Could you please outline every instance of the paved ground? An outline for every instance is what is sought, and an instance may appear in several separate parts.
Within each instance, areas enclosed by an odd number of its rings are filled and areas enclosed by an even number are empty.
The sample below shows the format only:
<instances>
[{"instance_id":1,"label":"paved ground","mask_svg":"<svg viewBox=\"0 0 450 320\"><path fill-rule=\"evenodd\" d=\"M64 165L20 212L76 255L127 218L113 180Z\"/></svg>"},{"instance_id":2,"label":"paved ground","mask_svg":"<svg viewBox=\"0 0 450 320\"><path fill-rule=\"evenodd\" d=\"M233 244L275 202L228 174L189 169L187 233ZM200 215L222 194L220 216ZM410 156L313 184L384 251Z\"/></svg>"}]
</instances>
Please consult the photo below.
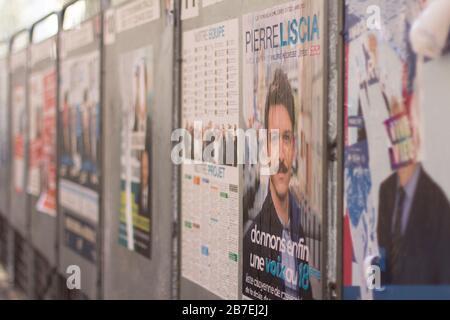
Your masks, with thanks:
<instances>
[{"instance_id":1,"label":"paved ground","mask_svg":"<svg viewBox=\"0 0 450 320\"><path fill-rule=\"evenodd\" d=\"M0 264L0 300L19 300L24 299L24 296L14 288L10 279L4 268Z\"/></svg>"}]
</instances>

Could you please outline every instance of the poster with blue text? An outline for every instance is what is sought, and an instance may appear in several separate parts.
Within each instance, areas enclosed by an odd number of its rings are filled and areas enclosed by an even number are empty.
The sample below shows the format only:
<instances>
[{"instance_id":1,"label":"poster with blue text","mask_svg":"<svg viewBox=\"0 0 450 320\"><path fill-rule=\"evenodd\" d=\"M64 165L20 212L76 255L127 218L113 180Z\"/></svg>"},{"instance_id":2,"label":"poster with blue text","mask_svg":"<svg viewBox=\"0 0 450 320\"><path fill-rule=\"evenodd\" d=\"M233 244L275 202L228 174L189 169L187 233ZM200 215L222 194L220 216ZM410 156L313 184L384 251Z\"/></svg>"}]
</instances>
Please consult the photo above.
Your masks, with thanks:
<instances>
[{"instance_id":1,"label":"poster with blue text","mask_svg":"<svg viewBox=\"0 0 450 320\"><path fill-rule=\"evenodd\" d=\"M88 54L64 60L61 66L61 75L59 115L61 134L59 141L60 148L59 187L59 195L60 203L64 210L64 216L65 242L66 246L90 261L95 263L96 257L96 228L99 217L100 159L100 57L98 50Z\"/></svg>"},{"instance_id":2,"label":"poster with blue text","mask_svg":"<svg viewBox=\"0 0 450 320\"><path fill-rule=\"evenodd\" d=\"M344 164L344 212L343 235L344 299L391 299L450 298L450 252L447 247L450 242L450 177L447 173L450 154L447 146L450 136L448 128L450 90L450 57L449 52L450 0L410 0L406 1L367 0L363 1L345 1L345 72L344 137L345 141Z\"/></svg>"},{"instance_id":3,"label":"poster with blue text","mask_svg":"<svg viewBox=\"0 0 450 320\"><path fill-rule=\"evenodd\" d=\"M293 1L244 16L242 33L243 57L243 111L246 135L257 137L257 144L246 140L245 148L243 204L243 261L242 294L248 298L260 300L301 300L320 299L322 295L322 250L323 176L324 68L324 1ZM270 165L278 169L268 172L264 170L265 162L261 156L265 149ZM277 144L279 148L277 157L274 150ZM276 131L279 136L274 138Z\"/></svg>"}]
</instances>

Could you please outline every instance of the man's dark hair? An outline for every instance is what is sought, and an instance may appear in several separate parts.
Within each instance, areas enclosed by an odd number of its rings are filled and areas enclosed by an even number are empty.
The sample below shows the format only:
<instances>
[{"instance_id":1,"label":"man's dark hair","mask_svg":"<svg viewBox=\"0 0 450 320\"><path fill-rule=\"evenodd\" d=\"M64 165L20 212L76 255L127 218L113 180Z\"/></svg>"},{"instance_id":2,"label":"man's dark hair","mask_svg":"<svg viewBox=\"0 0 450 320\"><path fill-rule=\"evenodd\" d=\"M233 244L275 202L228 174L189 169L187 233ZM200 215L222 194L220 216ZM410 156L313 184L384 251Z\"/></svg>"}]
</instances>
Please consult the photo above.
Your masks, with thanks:
<instances>
[{"instance_id":1,"label":"man's dark hair","mask_svg":"<svg viewBox=\"0 0 450 320\"><path fill-rule=\"evenodd\" d=\"M287 76L281 69L277 69L275 72L273 81L270 86L268 92L265 105L265 120L264 124L266 129L268 129L269 113L270 107L277 105L283 105L287 110L291 121L293 130L294 130L295 126L295 107L294 98L292 93L292 89Z\"/></svg>"}]
</instances>

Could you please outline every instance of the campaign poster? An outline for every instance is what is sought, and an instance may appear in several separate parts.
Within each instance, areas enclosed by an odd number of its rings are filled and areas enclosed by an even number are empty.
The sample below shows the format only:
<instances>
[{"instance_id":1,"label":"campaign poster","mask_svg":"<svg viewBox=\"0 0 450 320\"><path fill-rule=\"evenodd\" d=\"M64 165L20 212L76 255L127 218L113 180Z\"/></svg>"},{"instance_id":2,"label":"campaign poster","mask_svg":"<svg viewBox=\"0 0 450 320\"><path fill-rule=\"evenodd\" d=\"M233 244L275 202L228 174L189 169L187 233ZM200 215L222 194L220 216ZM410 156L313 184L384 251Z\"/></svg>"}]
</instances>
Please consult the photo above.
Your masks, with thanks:
<instances>
[{"instance_id":1,"label":"campaign poster","mask_svg":"<svg viewBox=\"0 0 450 320\"><path fill-rule=\"evenodd\" d=\"M38 211L52 216L56 216L56 110L56 72L54 67L47 70L32 74L30 78L29 135L29 147L28 190L29 194L38 197L37 208Z\"/></svg>"},{"instance_id":2,"label":"campaign poster","mask_svg":"<svg viewBox=\"0 0 450 320\"><path fill-rule=\"evenodd\" d=\"M23 85L15 85L12 89L12 135L13 157L13 182L14 188L17 193L23 192L25 188L26 170L25 166L26 164L26 159L25 148L27 136L27 120L25 88Z\"/></svg>"},{"instance_id":3,"label":"campaign poster","mask_svg":"<svg viewBox=\"0 0 450 320\"><path fill-rule=\"evenodd\" d=\"M152 47L147 47L122 54L120 58L120 81L122 110L121 159L121 190L119 236L119 244L150 259L151 253L151 231L152 225L151 212L151 175L151 154L151 118L150 114L154 92L153 67L153 54Z\"/></svg>"},{"instance_id":4,"label":"campaign poster","mask_svg":"<svg viewBox=\"0 0 450 320\"><path fill-rule=\"evenodd\" d=\"M324 28L324 1L293 1L244 16L242 33L243 49L243 113L246 131L253 129L258 133L258 153L255 152L255 143L246 143L246 156L244 168L243 223L243 264L242 293L247 298L261 300L299 300L320 299L322 295L321 275L323 192L322 184L323 142L324 91L323 61L325 33ZM251 161L252 155L256 158L261 150L265 150L277 166L274 171L263 170L263 159L258 157L257 161ZM278 159L274 160L272 153L273 145L279 145ZM278 132L278 138L273 140L273 132Z\"/></svg>"},{"instance_id":5,"label":"campaign poster","mask_svg":"<svg viewBox=\"0 0 450 320\"><path fill-rule=\"evenodd\" d=\"M431 58L423 54L420 44L412 42L418 36L426 36L421 43L430 49L439 44L436 39L447 40L446 47L450 46L447 1L433 1L411 0L405 1L345 1L345 100L344 109L345 123L344 136L345 140L343 265L344 299L428 299L450 297L450 254L448 248L450 241L450 180L447 174L450 155L447 147L450 136L448 128L449 108L450 61L448 51L442 50L442 56ZM425 14L425 10L436 10L447 13L447 25L439 20L440 14Z\"/></svg>"},{"instance_id":6,"label":"campaign poster","mask_svg":"<svg viewBox=\"0 0 450 320\"><path fill-rule=\"evenodd\" d=\"M43 85L41 75L35 74L30 77L30 86L29 93L30 91L29 114L29 152L28 185L27 189L28 193L34 196L38 196L40 192L40 172L41 156L43 124Z\"/></svg>"},{"instance_id":7,"label":"campaign poster","mask_svg":"<svg viewBox=\"0 0 450 320\"><path fill-rule=\"evenodd\" d=\"M99 78L100 74L99 51L75 57L62 61L61 68L60 107L60 166L59 170L60 180L60 201L64 211L65 241L66 245L90 261L95 262L96 252L96 226L98 222L99 209L100 121L100 113Z\"/></svg>"},{"instance_id":8,"label":"campaign poster","mask_svg":"<svg viewBox=\"0 0 450 320\"><path fill-rule=\"evenodd\" d=\"M239 27L237 18L186 31L183 34L182 126L190 138L182 167L181 215L182 223L181 268L182 276L222 299L238 299L239 293L239 194L239 169L237 165L237 144L236 135L239 122Z\"/></svg>"},{"instance_id":9,"label":"campaign poster","mask_svg":"<svg viewBox=\"0 0 450 320\"><path fill-rule=\"evenodd\" d=\"M8 139L9 134L8 131L9 126L8 97L8 72L7 59L0 58L0 117L0 167L2 168L7 165L9 156Z\"/></svg>"}]
</instances>

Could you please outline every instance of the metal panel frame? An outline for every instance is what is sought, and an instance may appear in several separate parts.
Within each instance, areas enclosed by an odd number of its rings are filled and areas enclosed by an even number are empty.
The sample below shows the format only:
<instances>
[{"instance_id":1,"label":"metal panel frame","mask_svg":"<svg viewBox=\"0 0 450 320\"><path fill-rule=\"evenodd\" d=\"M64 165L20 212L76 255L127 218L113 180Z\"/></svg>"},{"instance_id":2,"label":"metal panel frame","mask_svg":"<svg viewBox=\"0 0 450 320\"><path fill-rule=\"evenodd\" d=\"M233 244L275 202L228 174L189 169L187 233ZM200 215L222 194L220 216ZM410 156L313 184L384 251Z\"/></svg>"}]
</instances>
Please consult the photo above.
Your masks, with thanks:
<instances>
[{"instance_id":1,"label":"metal panel frame","mask_svg":"<svg viewBox=\"0 0 450 320\"><path fill-rule=\"evenodd\" d=\"M179 46L180 50L177 54L176 58L178 62L180 82L177 94L179 96L178 109L179 115L178 120L181 124L182 114L182 90L183 42L183 33L190 30L203 27L231 19L238 19L239 31L242 24L241 19L242 15L240 1L228 0L223 1L223 2L204 8L199 3L199 16L185 20L181 19L182 8L180 3L178 7L177 16L178 23ZM214 294L183 276L181 271L182 263L182 209L181 205L182 193L182 185L181 166L179 166L178 171L178 244L179 284L179 294L178 298L184 300L214 300L219 298ZM242 256L242 211L242 191L239 195L239 256ZM238 299L242 297L241 293L242 289L241 281L242 275L242 259L239 259L238 276ZM239 186L243 186L242 173L242 166L239 166ZM239 52L239 79L242 79L242 73L241 56ZM239 101L241 105L242 98L242 83L239 87L240 96ZM238 37L239 41L238 46L240 52L242 36L240 32ZM225 5L228 8L219 13L217 8L224 8ZM239 123L241 124L242 109L239 112Z\"/></svg>"},{"instance_id":2,"label":"metal panel frame","mask_svg":"<svg viewBox=\"0 0 450 320\"><path fill-rule=\"evenodd\" d=\"M38 251L40 256L45 259L49 267L48 272L53 275L48 278L47 290L52 290L50 295L57 296L57 273L59 261L59 243L58 220L58 199L59 195L58 190L58 184L59 170L56 170L56 203L57 205L55 217L42 216L35 208L37 200L33 195L29 195L29 200L31 204L30 209L30 233L31 243L34 249ZM56 47L56 56L54 61L41 62L37 67L29 65L28 70L28 81L32 73L37 69L39 70L43 68L42 63L46 65L44 68L54 66L56 74L55 113L55 147L56 165L59 169L58 163L59 159L58 155L58 121L59 114L58 110L59 98L59 45L60 17L60 12L52 11L32 24L30 31L30 55L33 49L33 45L54 39ZM39 241L33 241L33 219L41 220L40 224L49 226L53 224L54 230L54 235L49 235L47 229L38 231L47 237L53 237L53 245L49 251L45 252L46 250L38 244ZM57 20L57 30L56 34L48 37L38 42L34 42L34 34L36 26L46 21L52 16L56 16ZM37 270L33 270L33 280L35 278ZM36 285L34 282L34 290ZM30 106L29 104L28 111Z\"/></svg>"},{"instance_id":3,"label":"metal panel frame","mask_svg":"<svg viewBox=\"0 0 450 320\"><path fill-rule=\"evenodd\" d=\"M12 58L16 53L20 52L25 51L28 59L29 42L30 36L30 29L25 28L18 31L11 37L9 47L9 88L9 98L10 120L11 125L12 123L12 93L11 93L13 85L12 81L14 77L14 71L11 67L11 62ZM23 47L18 50L19 51L14 51L14 43L19 36L24 35L22 34L27 34L27 44ZM28 73L28 62L23 66L24 70L24 74L25 82L24 86L25 92L25 109L28 109L28 93L27 95L28 87L27 81ZM10 174L10 190L14 196L14 189L12 185L13 182L12 177L12 170L11 170ZM25 169L28 165L28 148L26 148L25 155ZM29 226L27 225L23 231L21 229L22 236L26 236L27 230ZM25 181L24 189L22 193L24 197L27 195L26 190L26 186L27 182ZM26 203L26 212L29 211L29 204L27 198ZM11 168L12 169L13 157L12 151L11 154ZM29 124L28 116L26 126L28 131ZM26 224L29 224L29 217L24 218L27 220ZM12 140L12 124L11 129L10 137ZM13 220L11 220L11 225L14 226ZM13 147L11 143L11 152ZM24 174L27 176L25 170ZM29 216L28 212L25 214ZM27 146L28 140L26 144Z\"/></svg>"},{"instance_id":4,"label":"metal panel frame","mask_svg":"<svg viewBox=\"0 0 450 320\"><path fill-rule=\"evenodd\" d=\"M337 235L337 243L338 241L336 256L336 274L337 276L335 289L336 291L336 298L341 300L343 296L343 234L344 202L344 140L345 136L344 131L344 112L345 68L344 24L345 10L345 0L338 0L338 26L339 30L338 53L337 61L338 69L338 90L337 129L338 138L337 153Z\"/></svg>"},{"instance_id":5,"label":"metal panel frame","mask_svg":"<svg viewBox=\"0 0 450 320\"><path fill-rule=\"evenodd\" d=\"M105 163L105 170L114 171L105 178L104 201L105 206L104 242L104 298L111 299L135 298L140 299L168 299L176 296L176 277L178 266L175 258L176 250L173 205L173 197L177 189L173 187L173 166L170 162L170 135L176 113L171 114L174 105L175 83L172 78L175 74L172 53L173 49L174 27L170 24L164 13L164 1L159 0L160 18L115 34L115 42L105 46L105 71L110 68L105 75L104 90L105 111L104 116L105 129L104 134L109 140L103 145L104 157L115 160ZM120 177L117 168L120 163L120 145L121 111L118 79L121 75L119 67L121 55L141 49L151 45L153 49L153 102L149 107L151 123L151 172L154 172L150 178L151 188L151 255L149 259L118 244L119 199L118 194ZM112 10L120 10L121 7L133 4L132 0L110 7L105 11L106 15ZM138 276L144 277L146 281L138 281ZM130 268L134 271L134 275L127 273Z\"/></svg>"},{"instance_id":6,"label":"metal panel frame","mask_svg":"<svg viewBox=\"0 0 450 320\"><path fill-rule=\"evenodd\" d=\"M173 282L172 299L180 299L181 295L181 282L182 278L181 273L181 245L182 247L181 236L182 225L181 220L181 166L177 166L173 165L172 174L172 188L173 204L172 213L174 221L173 257L172 266ZM172 105L173 118L172 129L174 130L180 127L182 119L181 115L182 99L182 32L181 9L181 1L174 1L174 45L173 62L174 66L173 75L173 107Z\"/></svg>"},{"instance_id":7,"label":"metal panel frame","mask_svg":"<svg viewBox=\"0 0 450 320\"><path fill-rule=\"evenodd\" d=\"M6 104L7 114L8 119L7 137L6 147L8 150L7 164L5 169L8 171L4 173L5 182L3 180L5 186L3 189L5 204L3 205L2 220L2 231L6 233L6 235L2 235L2 240L5 242L1 244L6 252L2 253L4 260L4 267L11 271L11 245L10 245L12 237L9 235L11 226L10 225L10 189L11 167L11 119L10 80L9 62L11 43L7 40L0 43L0 44L5 50L4 56L1 58L5 60L6 71L5 69L5 77L7 82L5 86L6 97L4 99Z\"/></svg>"},{"instance_id":8,"label":"metal panel frame","mask_svg":"<svg viewBox=\"0 0 450 320\"><path fill-rule=\"evenodd\" d=\"M6 80L5 87L6 96L4 98L6 105L2 107L6 108L7 116L8 127L6 131L7 132L6 147L9 150L11 150L10 131L11 127L9 117L10 119L10 102L9 98L10 94L9 85L10 76L9 71L9 65L10 41L0 41L0 46L5 50L4 54L0 55L0 59L4 60L6 70L4 70ZM5 219L9 217L9 201L10 203L9 188L10 182L9 182L11 159L11 152L9 151L7 161L6 165L3 170L8 170L4 174L5 181L0 182L3 184L2 188L5 198L5 202L2 206L4 210L0 209L0 213Z\"/></svg>"},{"instance_id":9,"label":"metal panel frame","mask_svg":"<svg viewBox=\"0 0 450 320\"><path fill-rule=\"evenodd\" d=\"M64 231L64 221L62 215L65 213L61 206L58 192L58 220L59 246L59 257L58 270L61 276L59 286L61 292L59 294L69 299L77 299L85 297L92 299L102 299L102 269L103 249L102 245L103 233L103 217L102 196L104 173L102 169L103 161L103 156L101 152L98 160L100 171L98 193L98 222L96 228L96 265L87 261L62 243ZM72 257L74 261L76 260L80 261L80 268L86 266L95 272L95 283L91 288L95 288L94 292L86 292L82 286L81 290L75 290L69 291L70 294L64 296L64 292L65 283L63 283L66 278L65 271L63 267L65 264L63 260L68 256ZM103 144L103 99L103 68L102 64L103 58L103 18L102 3L100 3L100 7L97 12L83 19L80 24L97 19L100 21L99 39L94 39L93 45L98 46L100 68L99 75L99 82L100 126L99 148L101 149ZM60 26L58 36L58 47L60 48L62 34L66 31L63 27L65 18L65 14L68 8L82 0L73 0L65 5L60 12ZM61 70L62 59L59 54L58 65L58 111L60 102ZM60 162L60 149L58 145L58 169ZM86 274L86 270L81 269L81 279ZM60 132L60 118L58 114L58 132ZM58 172L58 191L59 188L60 177Z\"/></svg>"},{"instance_id":10,"label":"metal panel frame","mask_svg":"<svg viewBox=\"0 0 450 320\"><path fill-rule=\"evenodd\" d=\"M322 220L321 253L321 279L322 293L321 298L326 299L331 293L327 271L328 265L328 248L327 241L329 241L328 216L328 170L330 164L328 160L330 151L328 138L328 122L329 118L328 111L328 80L327 76L328 68L328 21L324 20L324 40L325 47L321 50L326 50L323 54L323 94L322 145L323 158L322 169L322 211L321 216ZM178 19L180 19L177 32L181 38L184 31L183 25L188 25L188 30L204 26L236 17L239 21L239 29L241 32L242 26L242 16L249 13L285 3L290 1L272 1L261 3L259 1L247 0L238 5L234 6L228 1L224 1L213 6L204 8L200 5L199 9L200 11L199 16L185 21L181 21L180 16L182 12L178 12ZM177 201L178 211L178 223L177 230L179 238L178 241L178 261L180 269L178 278L180 282L179 295L180 299L217 299L217 297L203 288L182 277L181 272L181 194L182 187L181 182L180 173L178 170L178 197ZM242 36L240 31L239 38L239 63L240 67L239 78L242 79L243 67L241 63L242 55L241 56ZM238 279L239 283L239 293L238 297L242 300L242 259L240 259L239 275ZM241 192L239 201L240 229L243 223L243 215L242 192ZM175 61L180 69L178 72L181 73L182 58L182 50L176 55ZM241 257L242 255L242 241L243 239L242 230L240 230L239 240L239 251ZM324 18L327 16L329 5L328 1L324 0ZM181 121L181 100L179 97L178 108L179 112L178 121ZM233 9L225 10L217 16L215 12L226 6ZM240 82L240 105L242 105L242 94L243 86ZM240 165L240 186L243 187L242 169ZM179 87L176 97L181 94L182 87L180 82ZM240 123L242 126L242 110L240 110Z\"/></svg>"},{"instance_id":11,"label":"metal panel frame","mask_svg":"<svg viewBox=\"0 0 450 320\"><path fill-rule=\"evenodd\" d=\"M328 72L327 50L323 55L324 92L323 107L324 112L322 133L323 135L322 194L322 249L321 256L322 298L342 298L342 231L344 184L343 176L344 150L344 119L343 115L344 99L344 49L343 36L342 32L344 23L344 0L338 0L339 20L339 30L340 34L337 51L338 80L337 139L337 146L334 141L328 141L328 123L329 117L327 96L329 84L326 77ZM181 122L182 58L182 45L183 25L188 25L190 29L232 18L238 18L240 29L242 28L242 15L247 12L238 11L239 6L230 13L214 14L210 17L201 17L207 13L215 12L216 8L224 6L226 2L207 8L200 7L200 16L186 21L181 21L181 1L174 1L173 68L172 76L173 82L172 129L178 128ZM181 276L181 167L172 165L171 189L173 229L171 269L172 275L171 280L172 284L171 297L175 299L180 298L203 298L210 299L218 298ZM337 161L337 222L336 283L330 283L327 275L328 263L329 223L328 219L329 201L334 201L328 197L329 181L328 175L330 162ZM104 184L104 162L106 158L103 152L100 152L99 162L100 166L99 199L99 218L97 226L97 232L96 298L101 299L104 295L105 268L104 243L105 239ZM108 0L101 0L101 8L93 17L89 17L82 22L94 19L99 15L101 28L99 48L100 56L99 99L100 107L100 143L99 148L103 149L105 144L104 127L105 116L104 107L105 84L104 80L105 66L105 50L103 32L103 18L104 11L108 6ZM57 111L60 103L60 59L59 52L61 35L63 31L64 16L67 9L81 0L74 0L65 5L60 12L52 12L35 22L30 29L22 29L15 33L9 41L9 51L11 56L14 40L22 33L29 32L29 42L27 49L32 43L35 26L54 14L58 15L57 51L56 69L57 73ZM56 266L64 279L64 274L60 267L60 258L61 250L69 250L61 242L63 219L61 215L59 196L59 170L57 170L57 193L56 242L55 246L56 254ZM242 3L242 8L255 7L254 12L271 6L268 4L262 4L249 0ZM8 95L9 115L10 123L12 118L11 105L12 73L9 69ZM27 200L28 230L31 238L31 220L30 215L34 210L30 208L30 200ZM242 194L240 194L239 209L239 221L242 226ZM324 20L325 38L329 39L328 21ZM57 142L57 167L60 167L60 153L59 142ZM240 254L242 254L242 231L240 230L239 240ZM239 59L239 76L242 80L241 53ZM242 277L242 261L240 261L238 282ZM327 16L329 1L325 1L324 15ZM58 133L60 122L60 115L58 111L56 116ZM9 260L11 269L13 250L9 250ZM337 159L331 159L332 153L337 148ZM26 108L29 108L28 93L26 88ZM239 297L242 297L242 289L239 283ZM12 181L11 172L8 177L10 185ZM239 91L242 100L242 82ZM31 69L27 68L27 79ZM13 249L13 244L10 240L9 246ZM12 129L10 125L9 129L10 137ZM13 233L7 237L13 239ZM280 4L275 1L272 5ZM241 52L241 44L240 40L239 47ZM241 178L240 185L244 183ZM10 150L12 146L9 140ZM243 38L240 33L239 39ZM26 166L28 170L28 159Z\"/></svg>"},{"instance_id":12,"label":"metal panel frame","mask_svg":"<svg viewBox=\"0 0 450 320\"><path fill-rule=\"evenodd\" d=\"M23 199L25 225L23 230L15 224L10 212L10 225L8 238L9 242L9 257L10 265L8 269L16 284L16 280L15 267L16 254L15 249L19 245L15 243L18 238L16 232L21 235L24 241L24 251L27 279L32 279L32 272L33 260L30 239L31 228L30 221L29 199L26 191L27 179L27 174L26 170L28 166L29 157L28 152L28 136L26 137L25 160L25 180L24 189L21 195L20 195ZM28 58L28 53L30 41L30 29L25 28L16 32L10 39L9 58L10 67L9 72L9 95L10 123L12 123L12 97L13 79L15 70L11 69L11 60L14 54L24 51ZM23 74L25 81L24 85L25 95L25 109L28 110L28 63L27 61L23 68ZM14 43L19 36L26 35L27 43L15 52ZM10 203L20 202L15 197L15 191L13 187L12 172L14 170L10 170L10 182L11 198ZM31 297L33 292L33 284L30 280L25 287L25 292L24 293ZM29 118L27 116L26 131L28 131L29 125ZM11 151L11 169L13 164L13 155ZM12 141L12 127L11 125L10 133L10 137ZM13 205L10 205L10 211L13 209ZM12 152L12 142L10 146Z\"/></svg>"}]
</instances>

